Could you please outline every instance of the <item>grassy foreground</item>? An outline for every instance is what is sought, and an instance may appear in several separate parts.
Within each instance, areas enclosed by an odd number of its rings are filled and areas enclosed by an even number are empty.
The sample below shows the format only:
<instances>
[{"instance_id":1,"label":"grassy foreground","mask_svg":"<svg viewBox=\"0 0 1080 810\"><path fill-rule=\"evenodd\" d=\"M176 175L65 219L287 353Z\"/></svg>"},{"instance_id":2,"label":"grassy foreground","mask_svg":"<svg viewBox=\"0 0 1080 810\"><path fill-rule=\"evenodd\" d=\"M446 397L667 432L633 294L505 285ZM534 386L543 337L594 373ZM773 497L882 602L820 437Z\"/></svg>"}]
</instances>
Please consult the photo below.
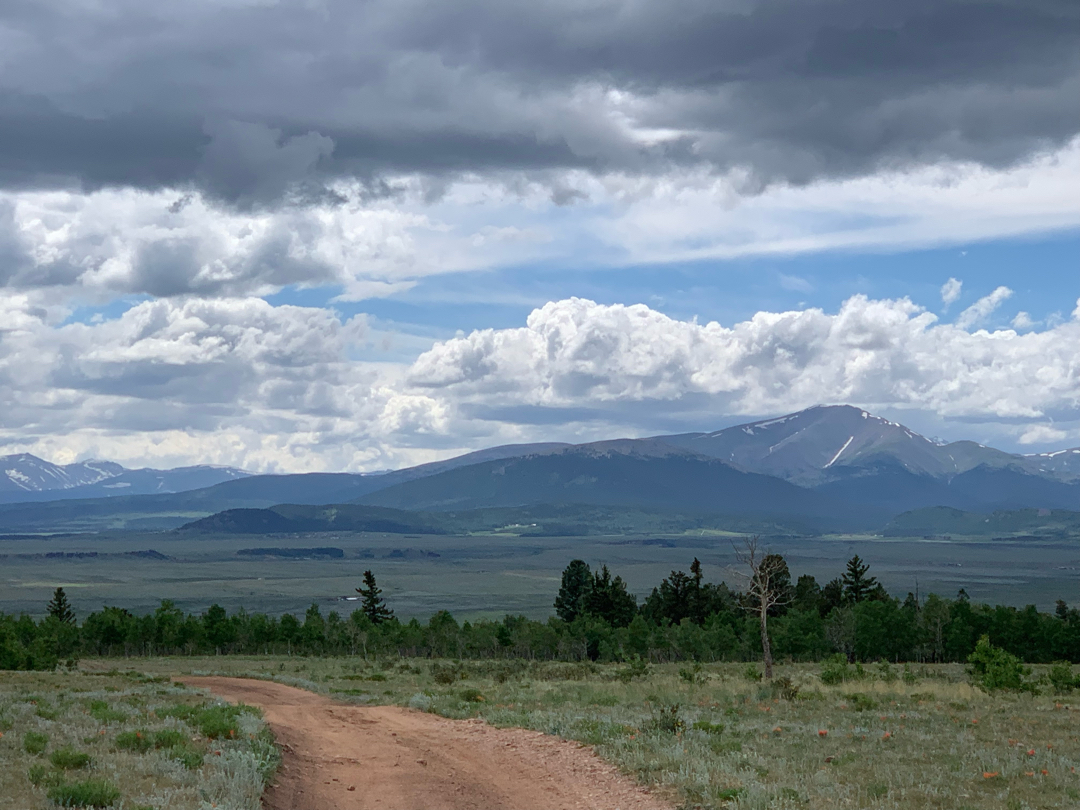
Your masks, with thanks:
<instances>
[{"instance_id":1,"label":"grassy foreground","mask_svg":"<svg viewBox=\"0 0 1080 810\"><path fill-rule=\"evenodd\" d=\"M113 670L96 672L0 673L0 807L4 810L33 810L52 807L112 807L121 810L205 810L258 810L265 783L277 767L278 753L257 711L248 707L233 707L207 700L203 694L175 686L165 677Z\"/></svg>"},{"instance_id":2,"label":"grassy foreground","mask_svg":"<svg viewBox=\"0 0 1080 810\"><path fill-rule=\"evenodd\" d=\"M527 727L595 745L598 753L647 783L663 786L688 808L870 808L974 810L1026 810L1080 807L1080 715L1068 696L982 693L969 685L961 666L899 668L873 665L861 676L827 686L817 665L780 666L778 675L791 681L786 690L761 683L745 665L603 665L504 661L455 663L450 661L215 657L211 658L133 660L127 663L141 672L238 675L267 678L321 692L355 703L396 703L454 718L482 717L494 725ZM83 669L114 667L116 662L84 662Z\"/></svg>"}]
</instances>

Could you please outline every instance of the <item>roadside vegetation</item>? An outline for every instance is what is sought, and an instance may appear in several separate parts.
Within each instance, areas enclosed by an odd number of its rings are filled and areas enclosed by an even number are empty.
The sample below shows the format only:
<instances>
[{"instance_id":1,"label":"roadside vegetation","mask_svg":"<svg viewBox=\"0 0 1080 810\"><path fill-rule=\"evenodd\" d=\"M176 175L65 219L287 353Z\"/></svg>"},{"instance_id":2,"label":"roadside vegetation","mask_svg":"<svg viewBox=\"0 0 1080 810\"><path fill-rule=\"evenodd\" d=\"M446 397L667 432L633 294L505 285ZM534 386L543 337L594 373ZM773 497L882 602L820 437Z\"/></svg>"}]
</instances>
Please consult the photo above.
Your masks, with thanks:
<instances>
[{"instance_id":1,"label":"roadside vegetation","mask_svg":"<svg viewBox=\"0 0 1080 810\"><path fill-rule=\"evenodd\" d=\"M277 767L278 755L271 736L255 709L209 702L204 695L172 684L168 677L113 670L92 673L79 670L29 674L8 672L0 675L0 809L27 810L58 807L117 808L121 810L202 810L213 807L222 810L258 810L263 789Z\"/></svg>"},{"instance_id":2,"label":"roadside vegetation","mask_svg":"<svg viewBox=\"0 0 1080 810\"><path fill-rule=\"evenodd\" d=\"M641 781L670 793L681 808L778 810L852 808L871 810L1038 810L1080 807L1080 737L1076 732L1075 671L1057 672L1060 686L1052 684L1050 667L1025 668L1023 682L1038 683L1038 690L982 687L981 675L1006 673L1015 663L1007 658L978 665L851 665L843 657L818 664L778 664L771 684L757 664L543 662L518 660L467 661L447 659L208 656L203 658L138 659L131 664L151 671L259 677L315 691L358 705L397 704L453 718L479 717L494 725L524 727L581 741ZM112 666L115 662L94 662L82 666Z\"/></svg>"}]
</instances>

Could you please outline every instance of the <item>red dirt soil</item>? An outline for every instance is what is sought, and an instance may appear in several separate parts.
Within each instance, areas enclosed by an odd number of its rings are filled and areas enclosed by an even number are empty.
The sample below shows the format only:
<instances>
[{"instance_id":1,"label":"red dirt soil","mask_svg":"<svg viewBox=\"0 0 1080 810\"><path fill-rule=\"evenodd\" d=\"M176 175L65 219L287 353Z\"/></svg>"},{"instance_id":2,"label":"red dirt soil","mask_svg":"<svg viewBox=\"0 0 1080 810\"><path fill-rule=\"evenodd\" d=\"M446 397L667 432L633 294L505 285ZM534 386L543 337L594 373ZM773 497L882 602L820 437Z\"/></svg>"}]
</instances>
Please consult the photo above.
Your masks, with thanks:
<instances>
[{"instance_id":1,"label":"red dirt soil","mask_svg":"<svg viewBox=\"0 0 1080 810\"><path fill-rule=\"evenodd\" d=\"M268 681L218 677L184 677L177 679L188 686L205 689L222 698L260 707L282 750L283 765L263 801L265 810L546 810L672 810L673 805L644 790L595 755L588 747L524 729L498 729L478 720L452 720L393 706L361 707L338 703L324 696Z\"/></svg>"}]
</instances>

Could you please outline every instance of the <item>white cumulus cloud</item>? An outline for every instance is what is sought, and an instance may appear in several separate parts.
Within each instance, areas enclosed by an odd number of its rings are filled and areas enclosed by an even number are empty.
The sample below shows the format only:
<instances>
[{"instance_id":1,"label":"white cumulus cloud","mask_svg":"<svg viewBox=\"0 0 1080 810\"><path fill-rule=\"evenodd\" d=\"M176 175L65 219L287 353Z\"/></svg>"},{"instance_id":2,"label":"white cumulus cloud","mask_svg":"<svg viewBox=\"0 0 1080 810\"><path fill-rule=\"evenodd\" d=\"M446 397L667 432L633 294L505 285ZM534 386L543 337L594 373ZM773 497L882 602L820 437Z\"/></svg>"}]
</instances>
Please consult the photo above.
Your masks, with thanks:
<instances>
[{"instance_id":1,"label":"white cumulus cloud","mask_svg":"<svg viewBox=\"0 0 1080 810\"><path fill-rule=\"evenodd\" d=\"M1002 303L1013 295L1013 291L1006 286L999 286L988 295L981 298L965 310L957 317L956 325L964 330L983 323L999 308Z\"/></svg>"},{"instance_id":2,"label":"white cumulus cloud","mask_svg":"<svg viewBox=\"0 0 1080 810\"><path fill-rule=\"evenodd\" d=\"M952 277L941 287L940 293L942 301L946 309L958 300L961 294L962 288L962 281Z\"/></svg>"},{"instance_id":3,"label":"white cumulus cloud","mask_svg":"<svg viewBox=\"0 0 1080 810\"><path fill-rule=\"evenodd\" d=\"M874 300L855 295L833 315L818 309L774 313L762 311L749 320L729 327L676 320L643 305L607 306L578 298L553 302L531 313L524 328L480 331L439 344L419 358L410 370L410 382L435 394L478 405L614 408L617 403L654 401L669 411L706 396L718 414L780 413L822 402L851 402L873 407L917 407L943 416L1035 418L1052 409L1076 412L1080 398L1080 365L1074 348L1080 341L1080 323L1074 320L1045 331L1021 335L1011 331L969 333L963 326L946 324L908 299Z\"/></svg>"}]
</instances>

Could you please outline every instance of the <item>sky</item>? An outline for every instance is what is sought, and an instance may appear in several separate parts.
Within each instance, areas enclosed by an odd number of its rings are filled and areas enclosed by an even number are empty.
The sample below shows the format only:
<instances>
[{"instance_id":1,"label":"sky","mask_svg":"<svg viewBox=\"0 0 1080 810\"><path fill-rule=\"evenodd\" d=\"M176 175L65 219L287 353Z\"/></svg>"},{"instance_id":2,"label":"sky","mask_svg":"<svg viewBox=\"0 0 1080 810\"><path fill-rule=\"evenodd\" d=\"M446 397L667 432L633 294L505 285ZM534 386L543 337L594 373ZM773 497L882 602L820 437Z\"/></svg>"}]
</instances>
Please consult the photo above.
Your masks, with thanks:
<instances>
[{"instance_id":1,"label":"sky","mask_svg":"<svg viewBox=\"0 0 1080 810\"><path fill-rule=\"evenodd\" d=\"M29 452L59 463L103 457L130 466L229 465L267 472L392 469L498 444L706 431L820 404L852 403L937 438L971 439L1021 453L1080 445L1080 10L1072 0L512 0L188 0L15 0L0 7L0 453Z\"/></svg>"}]
</instances>

